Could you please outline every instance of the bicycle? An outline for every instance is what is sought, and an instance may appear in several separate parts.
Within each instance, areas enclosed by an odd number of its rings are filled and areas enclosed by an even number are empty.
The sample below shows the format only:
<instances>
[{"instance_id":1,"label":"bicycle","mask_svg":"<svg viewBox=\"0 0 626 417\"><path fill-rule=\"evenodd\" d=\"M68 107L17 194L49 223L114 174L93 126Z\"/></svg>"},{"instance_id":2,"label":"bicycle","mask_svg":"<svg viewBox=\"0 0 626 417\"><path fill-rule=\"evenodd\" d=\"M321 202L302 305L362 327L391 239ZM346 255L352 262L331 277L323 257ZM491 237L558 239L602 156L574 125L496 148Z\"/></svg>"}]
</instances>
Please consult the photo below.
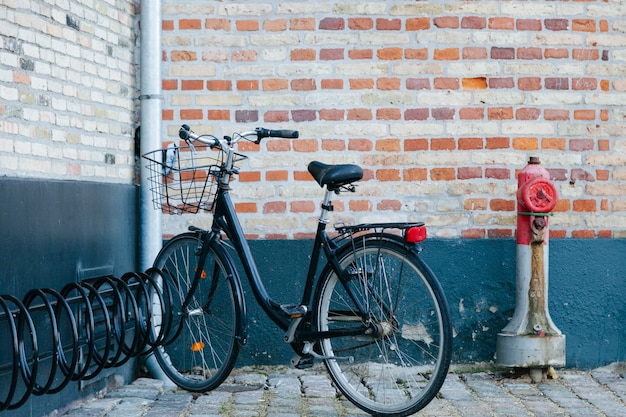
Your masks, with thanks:
<instances>
[{"instance_id":1,"label":"bicycle","mask_svg":"<svg viewBox=\"0 0 626 417\"><path fill-rule=\"evenodd\" d=\"M424 223L379 223L352 225L337 224L333 233L326 232L329 214L333 211L332 195L355 191L357 182L364 175L361 167L352 164L328 165L314 160L308 166L309 173L325 191L301 302L281 305L270 297L259 274L229 193L231 180L239 171L238 162L247 157L234 151L234 147L241 139L259 143L267 137L298 138L298 131L258 129L221 137L194 134L186 124L178 132L183 142L143 155L149 162L155 207L169 213L211 211L213 215L211 230L205 230L192 226L166 243L154 262L163 296L155 300L155 312L170 311L170 316L153 317L155 332L164 337L160 346L155 349L156 358L166 375L181 388L196 392L210 391L220 385L231 372L240 349L247 341L246 308L240 275L230 252L235 252L249 281L256 301L271 320L285 333L284 340L297 353L291 363L298 368L312 367L315 360L323 361L335 385L344 396L362 410L377 416L407 416L425 407L440 390L449 368L452 348L452 332L449 308L441 286L430 269L419 256L420 244L427 236ZM319 265L322 252L327 264ZM172 303L165 309L161 302Z\"/></svg>"}]
</instances>

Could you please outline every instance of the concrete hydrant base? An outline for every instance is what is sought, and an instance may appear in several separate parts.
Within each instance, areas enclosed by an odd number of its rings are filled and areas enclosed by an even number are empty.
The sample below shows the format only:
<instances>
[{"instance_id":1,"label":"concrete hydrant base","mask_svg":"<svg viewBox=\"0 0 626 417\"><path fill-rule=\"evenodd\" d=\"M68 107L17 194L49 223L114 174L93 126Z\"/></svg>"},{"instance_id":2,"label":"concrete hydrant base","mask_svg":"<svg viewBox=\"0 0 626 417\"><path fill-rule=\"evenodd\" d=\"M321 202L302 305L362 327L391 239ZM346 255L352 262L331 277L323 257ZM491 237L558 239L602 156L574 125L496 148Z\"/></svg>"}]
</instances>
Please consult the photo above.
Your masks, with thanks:
<instances>
[{"instance_id":1,"label":"concrete hydrant base","mask_svg":"<svg viewBox=\"0 0 626 417\"><path fill-rule=\"evenodd\" d=\"M544 336L522 335L499 333L497 339L497 363L502 366L528 368L542 368L552 366L556 367L565 366L565 351L566 339L565 335Z\"/></svg>"}]
</instances>

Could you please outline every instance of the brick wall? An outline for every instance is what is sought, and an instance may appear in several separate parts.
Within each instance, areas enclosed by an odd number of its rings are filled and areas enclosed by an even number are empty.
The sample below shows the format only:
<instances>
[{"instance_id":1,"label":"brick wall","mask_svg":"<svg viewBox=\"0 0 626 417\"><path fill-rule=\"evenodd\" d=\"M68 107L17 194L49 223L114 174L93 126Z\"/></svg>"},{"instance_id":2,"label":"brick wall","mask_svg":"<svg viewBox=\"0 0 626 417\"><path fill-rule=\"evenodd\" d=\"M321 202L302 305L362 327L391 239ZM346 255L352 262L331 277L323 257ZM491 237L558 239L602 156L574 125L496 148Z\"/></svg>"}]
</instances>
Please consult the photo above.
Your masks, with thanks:
<instances>
[{"instance_id":1,"label":"brick wall","mask_svg":"<svg viewBox=\"0 0 626 417\"><path fill-rule=\"evenodd\" d=\"M61 2L49 0L3 0L0 4L0 176L79 180L131 184L134 178L133 136L136 123L135 110L136 86L135 77L135 1L129 0L87 2L75 0Z\"/></svg>"},{"instance_id":2,"label":"brick wall","mask_svg":"<svg viewBox=\"0 0 626 417\"><path fill-rule=\"evenodd\" d=\"M259 148L247 145L243 150L251 157L233 190L247 231L259 237L302 237L313 229L320 194L305 170L308 160L357 163L365 168L365 180L354 194L341 199L336 217L350 221L391 220L425 220L432 235L443 237L492 238L514 236L516 175L531 155L538 155L556 182L561 198L552 221L552 236L583 238L626 237L626 141L624 137L626 90L626 4L619 1L420 1L192 2L165 1L163 10L164 124L167 140L174 140L180 122L188 123L201 133L226 134L258 125L300 129L300 140L270 139ZM166 218L166 232L181 231L190 218Z\"/></svg>"},{"instance_id":3,"label":"brick wall","mask_svg":"<svg viewBox=\"0 0 626 417\"><path fill-rule=\"evenodd\" d=\"M343 197L336 214L340 220L367 221L381 218L426 220L432 233L444 237L509 237L514 233L515 175L530 155L539 155L558 185L561 197L552 225L552 237L626 237L626 143L624 139L626 52L626 6L619 1L401 2L180 2L163 0L164 141L173 140L180 122L190 123L197 131L223 134L258 125L300 129L299 140L269 140L260 147L242 148L251 157L234 189L247 231L259 237L306 237L316 217L319 192L306 173L306 163L311 159L362 164L367 175L357 194ZM133 131L135 119L135 2L97 3L94 8L77 1L63 7L50 1L30 0L26 3L4 1L0 9L0 175L129 183L133 177ZM190 219L166 217L166 233L178 233ZM194 221L209 222L209 216Z\"/></svg>"}]
</instances>

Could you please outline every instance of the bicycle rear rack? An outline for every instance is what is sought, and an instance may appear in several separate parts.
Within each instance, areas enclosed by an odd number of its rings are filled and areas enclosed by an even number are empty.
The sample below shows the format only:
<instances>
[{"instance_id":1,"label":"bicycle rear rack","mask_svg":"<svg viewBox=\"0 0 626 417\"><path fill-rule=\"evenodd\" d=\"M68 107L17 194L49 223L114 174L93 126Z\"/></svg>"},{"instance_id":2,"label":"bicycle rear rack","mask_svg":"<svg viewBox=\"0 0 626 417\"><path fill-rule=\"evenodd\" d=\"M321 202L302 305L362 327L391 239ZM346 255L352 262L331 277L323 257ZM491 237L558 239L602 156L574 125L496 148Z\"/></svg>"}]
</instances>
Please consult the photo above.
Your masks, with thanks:
<instances>
[{"instance_id":1,"label":"bicycle rear rack","mask_svg":"<svg viewBox=\"0 0 626 417\"><path fill-rule=\"evenodd\" d=\"M68 284L60 291L47 288L30 290L21 300L11 295L0 295L0 363L0 375L11 382L0 389L0 411L19 408L32 395L54 394L60 391L71 381L85 381L96 377L102 370L123 365L131 358L149 354L165 340L168 325L171 321L170 294L163 292L163 288L153 276L163 277L162 272L153 268L143 273L130 272L119 278L112 276L104 276ZM157 319L160 330L157 335L154 330ZM153 311L155 305L160 306L159 311Z\"/></svg>"},{"instance_id":2,"label":"bicycle rear rack","mask_svg":"<svg viewBox=\"0 0 626 417\"><path fill-rule=\"evenodd\" d=\"M414 222L410 223L402 222L394 223L369 223L353 225L347 225L344 223L338 223L334 225L337 236L332 240L334 244L339 246L341 241L348 239L353 240L357 237L364 236L363 232L370 236L374 236L382 239L389 234L402 236L404 241L410 245L418 244L424 241L427 235L427 230L424 222ZM422 250L418 246L418 251Z\"/></svg>"}]
</instances>

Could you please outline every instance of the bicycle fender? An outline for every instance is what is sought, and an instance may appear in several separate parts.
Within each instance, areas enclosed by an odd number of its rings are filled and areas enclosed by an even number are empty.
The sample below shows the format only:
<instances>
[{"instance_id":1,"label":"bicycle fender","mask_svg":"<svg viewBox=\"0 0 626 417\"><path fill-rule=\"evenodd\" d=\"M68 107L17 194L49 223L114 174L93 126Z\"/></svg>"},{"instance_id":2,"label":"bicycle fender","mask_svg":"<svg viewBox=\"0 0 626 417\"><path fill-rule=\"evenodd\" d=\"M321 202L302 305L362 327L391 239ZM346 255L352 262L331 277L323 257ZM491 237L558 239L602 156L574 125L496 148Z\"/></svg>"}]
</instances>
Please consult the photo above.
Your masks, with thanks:
<instances>
[{"instance_id":1,"label":"bicycle fender","mask_svg":"<svg viewBox=\"0 0 626 417\"><path fill-rule=\"evenodd\" d=\"M394 244L419 258L422 248L419 244L406 242L402 237L394 234L386 233L370 233L358 237L366 242L375 241L380 241L382 240ZM333 250L337 259L340 259L353 250L352 242L349 239L344 242L338 247ZM323 276L328 273L334 268L327 262L322 271L318 276Z\"/></svg>"},{"instance_id":2,"label":"bicycle fender","mask_svg":"<svg viewBox=\"0 0 626 417\"><path fill-rule=\"evenodd\" d=\"M373 233L365 236L366 241L377 240L384 240L398 245L404 248L409 252L411 252L416 255L419 255L423 249L419 243L410 243L406 241L403 237L393 234L386 233L378 234Z\"/></svg>"}]
</instances>

